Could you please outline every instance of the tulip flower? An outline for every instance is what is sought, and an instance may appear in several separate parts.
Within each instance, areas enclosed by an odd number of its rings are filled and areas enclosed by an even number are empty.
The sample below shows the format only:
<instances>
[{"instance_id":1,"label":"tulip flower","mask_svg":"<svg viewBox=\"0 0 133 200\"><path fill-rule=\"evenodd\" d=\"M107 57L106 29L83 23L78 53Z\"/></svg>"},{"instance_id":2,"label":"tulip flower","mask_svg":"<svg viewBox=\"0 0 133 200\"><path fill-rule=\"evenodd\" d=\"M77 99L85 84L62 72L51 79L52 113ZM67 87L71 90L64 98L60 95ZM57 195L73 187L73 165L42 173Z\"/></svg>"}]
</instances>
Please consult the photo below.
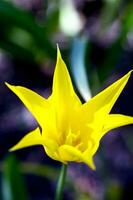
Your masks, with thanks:
<instances>
[{"instance_id":1,"label":"tulip flower","mask_svg":"<svg viewBox=\"0 0 133 200\"><path fill-rule=\"evenodd\" d=\"M93 157L98 149L101 138L110 130L124 125L133 124L133 117L123 115L119 114L109 114L116 101L123 90L130 76L132 71L131 71L98 94L85 103L83 105L74 90L70 76L66 66L61 56L60 51L58 47L57 54L57 60L54 74L52 92L51 96L47 99L24 87L9 85L7 82L6 85L17 95L27 108L33 115L37 121L39 125L36 129L27 134L25 137L20 140L20 142L10 149L12 151L31 146L36 145L42 145L44 148L47 155L51 158L66 164L72 161L77 162L83 162L87 164L90 168L95 169L95 165L93 161Z\"/></svg>"}]
</instances>

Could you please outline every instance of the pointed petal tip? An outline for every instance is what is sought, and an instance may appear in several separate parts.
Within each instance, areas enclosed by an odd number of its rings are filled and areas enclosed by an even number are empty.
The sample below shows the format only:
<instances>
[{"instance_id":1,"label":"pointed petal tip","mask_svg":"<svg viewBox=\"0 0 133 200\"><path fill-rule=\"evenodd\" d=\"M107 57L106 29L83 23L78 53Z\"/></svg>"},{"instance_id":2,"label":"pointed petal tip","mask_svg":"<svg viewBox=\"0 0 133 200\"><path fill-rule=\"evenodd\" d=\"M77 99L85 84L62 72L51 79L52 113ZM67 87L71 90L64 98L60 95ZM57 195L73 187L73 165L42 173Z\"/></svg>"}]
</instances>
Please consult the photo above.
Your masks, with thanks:
<instances>
[{"instance_id":1,"label":"pointed petal tip","mask_svg":"<svg viewBox=\"0 0 133 200\"><path fill-rule=\"evenodd\" d=\"M126 74L130 76L132 74L133 70L133 69L131 70Z\"/></svg>"},{"instance_id":2,"label":"pointed petal tip","mask_svg":"<svg viewBox=\"0 0 133 200\"><path fill-rule=\"evenodd\" d=\"M133 71L133 69L129 71L120 79L125 78L126 82L126 84L129 79Z\"/></svg>"},{"instance_id":3,"label":"pointed petal tip","mask_svg":"<svg viewBox=\"0 0 133 200\"><path fill-rule=\"evenodd\" d=\"M8 150L9 153L10 151L10 153L15 151L20 150L26 147L18 147L18 144L17 144L15 145ZM28 147L30 146L25 146Z\"/></svg>"},{"instance_id":4,"label":"pointed petal tip","mask_svg":"<svg viewBox=\"0 0 133 200\"><path fill-rule=\"evenodd\" d=\"M17 148L17 145L15 145L9 149L8 152L12 152L20 149Z\"/></svg>"},{"instance_id":5,"label":"pointed petal tip","mask_svg":"<svg viewBox=\"0 0 133 200\"><path fill-rule=\"evenodd\" d=\"M92 168L91 169L95 171L96 169L96 167L93 160L91 164L92 165L88 165Z\"/></svg>"},{"instance_id":6,"label":"pointed petal tip","mask_svg":"<svg viewBox=\"0 0 133 200\"><path fill-rule=\"evenodd\" d=\"M93 158L87 159L89 158L84 158L83 161L84 162L93 170L96 170L96 167L94 163Z\"/></svg>"},{"instance_id":7,"label":"pointed petal tip","mask_svg":"<svg viewBox=\"0 0 133 200\"><path fill-rule=\"evenodd\" d=\"M5 83L5 84L8 88L10 85L10 84L6 82Z\"/></svg>"},{"instance_id":8,"label":"pointed petal tip","mask_svg":"<svg viewBox=\"0 0 133 200\"><path fill-rule=\"evenodd\" d=\"M5 85L10 89L14 86L10 84L6 82L5 81Z\"/></svg>"},{"instance_id":9,"label":"pointed petal tip","mask_svg":"<svg viewBox=\"0 0 133 200\"><path fill-rule=\"evenodd\" d=\"M126 75L125 73L125 78L129 79L133 71L133 69L128 72L127 73Z\"/></svg>"},{"instance_id":10,"label":"pointed petal tip","mask_svg":"<svg viewBox=\"0 0 133 200\"><path fill-rule=\"evenodd\" d=\"M58 43L56 44L57 50L57 51L61 49L59 49L59 44Z\"/></svg>"},{"instance_id":11,"label":"pointed petal tip","mask_svg":"<svg viewBox=\"0 0 133 200\"><path fill-rule=\"evenodd\" d=\"M16 94L16 91L18 90L16 90L19 86L12 85L6 82L5 83L5 84L10 90Z\"/></svg>"},{"instance_id":12,"label":"pointed petal tip","mask_svg":"<svg viewBox=\"0 0 133 200\"><path fill-rule=\"evenodd\" d=\"M37 145L43 145L42 142L42 136L41 136L39 127L37 127L37 128L33 130L27 134L16 144L8 150L10 152L15 151L20 149L29 147Z\"/></svg>"},{"instance_id":13,"label":"pointed petal tip","mask_svg":"<svg viewBox=\"0 0 133 200\"><path fill-rule=\"evenodd\" d=\"M10 152L12 152L20 149L22 148L18 148L18 144L15 145L8 150Z\"/></svg>"},{"instance_id":14,"label":"pointed petal tip","mask_svg":"<svg viewBox=\"0 0 133 200\"><path fill-rule=\"evenodd\" d=\"M94 171L96 171L96 166L95 165L91 166L93 165L89 166L91 165L88 166Z\"/></svg>"},{"instance_id":15,"label":"pointed petal tip","mask_svg":"<svg viewBox=\"0 0 133 200\"><path fill-rule=\"evenodd\" d=\"M12 152L16 150L14 148L10 148L8 151L8 152Z\"/></svg>"},{"instance_id":16,"label":"pointed petal tip","mask_svg":"<svg viewBox=\"0 0 133 200\"><path fill-rule=\"evenodd\" d=\"M60 58L62 58L59 46L57 43L57 60Z\"/></svg>"}]
</instances>

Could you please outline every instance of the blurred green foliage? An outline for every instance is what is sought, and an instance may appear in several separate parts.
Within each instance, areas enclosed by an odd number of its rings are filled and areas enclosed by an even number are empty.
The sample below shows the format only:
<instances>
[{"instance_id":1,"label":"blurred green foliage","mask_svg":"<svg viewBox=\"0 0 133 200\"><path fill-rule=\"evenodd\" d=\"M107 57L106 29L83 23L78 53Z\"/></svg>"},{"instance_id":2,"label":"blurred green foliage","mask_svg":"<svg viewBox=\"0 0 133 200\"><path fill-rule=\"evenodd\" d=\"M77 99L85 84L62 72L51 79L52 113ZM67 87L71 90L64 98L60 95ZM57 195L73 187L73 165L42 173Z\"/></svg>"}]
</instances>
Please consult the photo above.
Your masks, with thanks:
<instances>
[{"instance_id":1,"label":"blurred green foliage","mask_svg":"<svg viewBox=\"0 0 133 200\"><path fill-rule=\"evenodd\" d=\"M51 16L48 17L47 22L45 22L46 25L42 27L35 19L31 14L14 6L14 5L5 1L0 1L0 25L2 28L0 34L0 47L12 55L17 58L24 59L29 59L32 61L40 61L40 62L47 56L50 58L55 58L55 52L51 41L50 40L49 36L50 32L54 30L54 27L58 20L52 20L54 19L58 19L58 11L54 11Z\"/></svg>"},{"instance_id":2,"label":"blurred green foliage","mask_svg":"<svg viewBox=\"0 0 133 200\"><path fill-rule=\"evenodd\" d=\"M121 200L122 198L122 194L123 190L121 185L119 184L121 183L117 183L113 181L110 181L110 182L108 186L107 191L106 197L107 195L108 200Z\"/></svg>"},{"instance_id":3,"label":"blurred green foliage","mask_svg":"<svg viewBox=\"0 0 133 200\"><path fill-rule=\"evenodd\" d=\"M5 160L4 167L2 181L2 200L19 200L17 199L23 200L27 200L28 198L27 192L26 189L26 185L23 179L23 177L20 172L19 162L18 164L18 162L14 156L10 156Z\"/></svg>"},{"instance_id":4,"label":"blurred green foliage","mask_svg":"<svg viewBox=\"0 0 133 200\"><path fill-rule=\"evenodd\" d=\"M74 45L72 45L72 48L76 49L77 52L81 50L80 48L82 48L83 50L84 56L83 56L79 58L78 59L82 59L82 61L78 61L84 63L84 67L86 72L86 80L88 80L88 82L87 86L81 84L82 90L83 90L88 87L89 84L91 91L92 95L96 94L105 81L109 76L116 68L119 62L121 57L124 50L124 46L126 45L127 39L130 33L132 34L133 28L133 2L129 1L130 2L124 2L125 4L123 5L122 1L112 0L113 1L105 0L104 5L99 15L98 21L99 25L99 27L94 38L92 37L84 36L86 39L84 40L82 35L78 36L76 40L74 38ZM100 44L102 51L103 49L103 54L102 56L100 51L98 53L99 49L96 50L96 55L94 55L96 60L97 58L97 54L101 55L102 58L99 62L93 63L92 56L94 49L94 48L96 41L94 40L98 40L98 47ZM73 75L78 77L75 79L78 79L79 74L76 72L75 67L76 66L72 65L73 70L71 71L75 72ZM116 28L116 30L111 30L111 26L112 27L114 23L117 23ZM115 31L116 33L116 37L111 39L106 36L110 34L112 38ZM72 55L72 60L76 59L75 60L77 63L77 57ZM79 46L79 42L81 43L81 47ZM84 84L86 84L84 80L83 79ZM90 93L90 89L89 91L87 93ZM86 94L81 95L86 96ZM96 36L98 39L95 38ZM105 37L105 42L104 40ZM83 47L84 44L84 48Z\"/></svg>"}]
</instances>

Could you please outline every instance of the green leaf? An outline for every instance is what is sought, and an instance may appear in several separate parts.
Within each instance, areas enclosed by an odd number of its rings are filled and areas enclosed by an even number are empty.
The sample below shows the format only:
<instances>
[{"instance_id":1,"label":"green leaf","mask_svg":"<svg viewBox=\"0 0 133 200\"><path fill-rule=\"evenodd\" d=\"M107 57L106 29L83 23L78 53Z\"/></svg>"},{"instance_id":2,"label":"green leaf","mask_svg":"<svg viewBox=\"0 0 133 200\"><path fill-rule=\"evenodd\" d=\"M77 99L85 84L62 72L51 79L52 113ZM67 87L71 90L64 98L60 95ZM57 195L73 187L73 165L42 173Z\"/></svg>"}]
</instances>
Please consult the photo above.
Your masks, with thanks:
<instances>
[{"instance_id":1,"label":"green leaf","mask_svg":"<svg viewBox=\"0 0 133 200\"><path fill-rule=\"evenodd\" d=\"M28 199L26 190L25 185L23 178L23 177L20 172L19 165L19 164L15 157L13 156L9 156L5 159L4 166L2 177L2 199L5 200L24 200Z\"/></svg>"},{"instance_id":2,"label":"green leaf","mask_svg":"<svg viewBox=\"0 0 133 200\"><path fill-rule=\"evenodd\" d=\"M13 29L17 27L18 28L23 30L30 34L30 37L32 37L32 41L33 41L31 45L31 49L33 48L32 46L34 46L34 48L40 50L37 52L43 51L43 54L51 58L55 58L55 51L49 39L49 34L44 28L39 25L33 16L29 13L14 6L11 3L3 1L0 1L0 25L2 28L0 34L0 45L2 42L4 38L5 43L8 44L8 41L13 43L14 44L19 45L12 41L12 37L10 37L10 33L11 34ZM4 48L4 45L1 45L1 48ZM10 51L11 53L13 52L11 51ZM29 50L30 52L30 47Z\"/></svg>"},{"instance_id":3,"label":"green leaf","mask_svg":"<svg viewBox=\"0 0 133 200\"><path fill-rule=\"evenodd\" d=\"M30 174L38 176L41 176L46 178L52 181L57 179L57 178L59 174L59 170L56 168L49 165L45 165L32 163L25 162L27 163L21 163L21 172L25 174Z\"/></svg>"},{"instance_id":4,"label":"green leaf","mask_svg":"<svg viewBox=\"0 0 133 200\"><path fill-rule=\"evenodd\" d=\"M15 44L15 43L8 40L4 40L4 38L1 42L0 40L0 48L9 53L11 52L12 56L15 57L19 58L20 59L24 59L24 58L30 61L34 61L34 56L33 56L34 54L32 52L25 48L19 45Z\"/></svg>"},{"instance_id":5,"label":"green leaf","mask_svg":"<svg viewBox=\"0 0 133 200\"><path fill-rule=\"evenodd\" d=\"M111 23L112 24L113 21L117 18L119 14L119 10L121 5L121 1L119 0L104 0L104 4L103 9L102 8L100 19L101 17L100 21L101 19L101 30L102 32L107 30L108 29L108 25L109 27Z\"/></svg>"},{"instance_id":6,"label":"green leaf","mask_svg":"<svg viewBox=\"0 0 133 200\"><path fill-rule=\"evenodd\" d=\"M133 3L129 3L128 5L127 3L126 10L125 8L122 18L121 22L122 20L122 26L123 24L122 28L121 41L125 41L126 37L129 32L133 30Z\"/></svg>"}]
</instances>

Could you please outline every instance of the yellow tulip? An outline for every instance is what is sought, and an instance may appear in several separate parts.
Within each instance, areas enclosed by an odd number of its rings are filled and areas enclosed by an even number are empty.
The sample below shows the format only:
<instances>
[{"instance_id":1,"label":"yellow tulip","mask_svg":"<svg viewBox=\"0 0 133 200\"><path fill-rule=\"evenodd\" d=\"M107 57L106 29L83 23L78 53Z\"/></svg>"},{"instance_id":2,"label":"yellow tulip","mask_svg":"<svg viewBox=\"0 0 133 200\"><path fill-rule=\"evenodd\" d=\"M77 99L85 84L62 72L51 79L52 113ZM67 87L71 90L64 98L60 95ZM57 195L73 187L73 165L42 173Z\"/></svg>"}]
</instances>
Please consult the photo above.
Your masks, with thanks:
<instances>
[{"instance_id":1,"label":"yellow tulip","mask_svg":"<svg viewBox=\"0 0 133 200\"><path fill-rule=\"evenodd\" d=\"M54 75L52 92L51 96L47 99L26 88L18 86L13 86L6 83L6 84L21 100L33 115L36 119L41 128L41 131L39 127L34 130L26 135L20 142L9 150L12 151L31 146L36 145L42 145L45 150L47 155L53 159L61 162L66 164L71 161L79 162L83 162L93 169L96 169L93 161L93 157L99 147L99 143L101 139L106 133L112 129L125 125L132 124L133 122L133 117L123 115L119 114L109 114L112 108L122 91L126 84L130 76L132 71L131 71L111 85L85 103L83 105L80 100L74 91L70 76L66 66L61 56L59 49L57 51L57 60Z\"/></svg>"}]
</instances>

